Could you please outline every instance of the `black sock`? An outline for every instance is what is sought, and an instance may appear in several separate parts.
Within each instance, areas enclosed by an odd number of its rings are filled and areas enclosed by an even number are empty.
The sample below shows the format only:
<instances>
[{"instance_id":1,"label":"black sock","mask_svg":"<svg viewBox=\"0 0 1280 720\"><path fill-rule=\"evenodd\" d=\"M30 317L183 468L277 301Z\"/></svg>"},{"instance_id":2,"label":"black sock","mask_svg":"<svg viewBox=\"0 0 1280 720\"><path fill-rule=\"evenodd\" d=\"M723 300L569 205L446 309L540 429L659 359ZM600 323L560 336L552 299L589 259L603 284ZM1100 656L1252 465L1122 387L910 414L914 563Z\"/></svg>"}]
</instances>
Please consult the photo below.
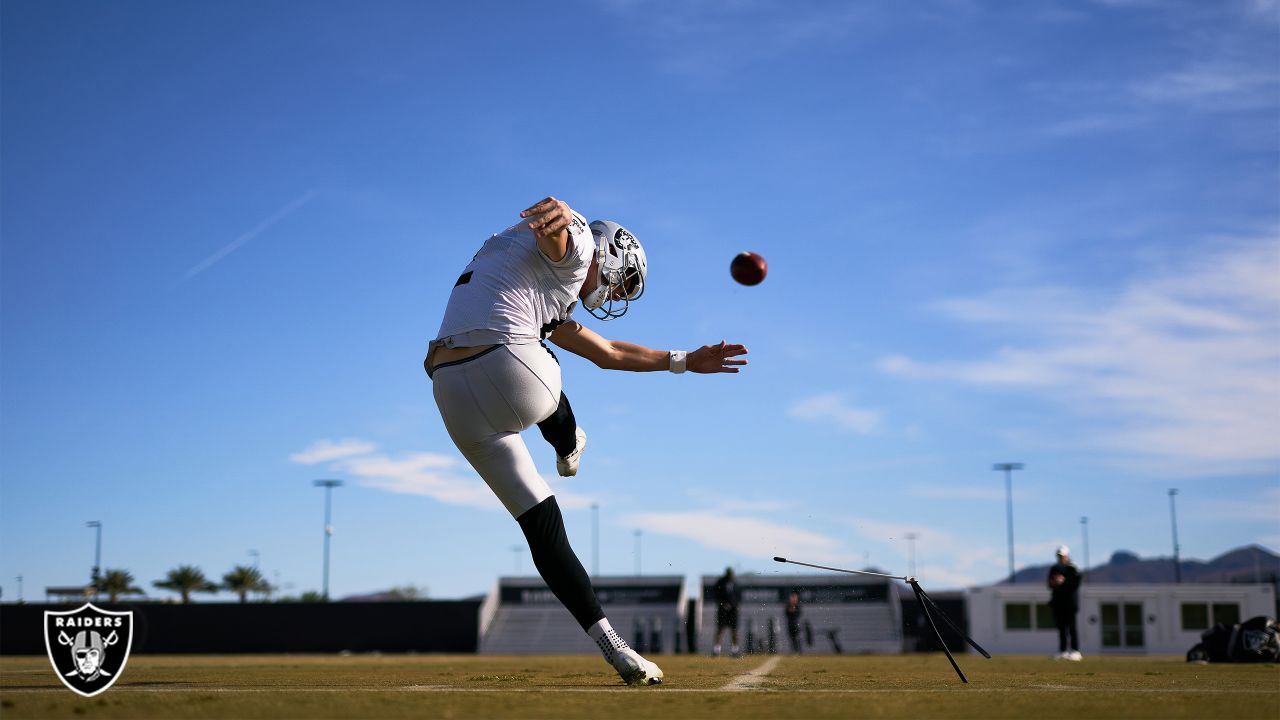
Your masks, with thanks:
<instances>
[{"instance_id":1,"label":"black sock","mask_svg":"<svg viewBox=\"0 0 1280 720\"><path fill-rule=\"evenodd\" d=\"M576 447L577 442L576 438L577 422L566 395L562 391L556 411L550 416L536 425L544 438L555 450L558 456L567 457Z\"/></svg>"},{"instance_id":2,"label":"black sock","mask_svg":"<svg viewBox=\"0 0 1280 720\"><path fill-rule=\"evenodd\" d=\"M551 496L516 518L527 540L535 566L552 592L585 630L605 617L595 595L588 576L569 544L556 498Z\"/></svg>"}]
</instances>

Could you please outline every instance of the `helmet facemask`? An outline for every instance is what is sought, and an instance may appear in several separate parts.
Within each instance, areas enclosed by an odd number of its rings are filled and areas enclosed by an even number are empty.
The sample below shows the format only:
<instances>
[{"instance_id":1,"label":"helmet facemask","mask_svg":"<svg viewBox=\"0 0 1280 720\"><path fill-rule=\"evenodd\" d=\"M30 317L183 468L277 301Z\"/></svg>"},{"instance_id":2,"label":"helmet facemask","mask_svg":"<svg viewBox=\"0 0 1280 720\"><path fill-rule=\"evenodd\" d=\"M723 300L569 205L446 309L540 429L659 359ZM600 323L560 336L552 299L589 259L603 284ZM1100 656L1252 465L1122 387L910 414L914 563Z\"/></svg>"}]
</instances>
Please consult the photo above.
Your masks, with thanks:
<instances>
[{"instance_id":1,"label":"helmet facemask","mask_svg":"<svg viewBox=\"0 0 1280 720\"><path fill-rule=\"evenodd\" d=\"M591 223L591 229L596 242L597 287L584 298L582 304L593 316L601 320L608 320L624 316L631 301L639 298L644 293L647 270L647 261L644 251L635 237L624 228L610 221L596 221Z\"/></svg>"}]
</instances>

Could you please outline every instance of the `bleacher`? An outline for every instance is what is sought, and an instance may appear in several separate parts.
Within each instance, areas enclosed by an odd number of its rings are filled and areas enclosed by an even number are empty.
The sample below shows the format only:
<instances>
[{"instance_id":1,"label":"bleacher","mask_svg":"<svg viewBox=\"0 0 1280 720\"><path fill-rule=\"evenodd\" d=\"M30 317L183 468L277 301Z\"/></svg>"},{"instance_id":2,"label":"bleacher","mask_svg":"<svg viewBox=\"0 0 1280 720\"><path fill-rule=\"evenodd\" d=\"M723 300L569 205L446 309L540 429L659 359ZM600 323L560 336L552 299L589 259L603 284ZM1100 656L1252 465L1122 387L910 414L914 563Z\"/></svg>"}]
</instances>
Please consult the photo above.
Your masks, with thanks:
<instances>
[{"instance_id":1,"label":"bleacher","mask_svg":"<svg viewBox=\"0 0 1280 720\"><path fill-rule=\"evenodd\" d=\"M741 575L734 577L741 594L739 609L739 640L744 651L790 653L791 649L784 610L792 589L799 591L802 630L808 623L810 632L802 632L802 652L821 654L844 653L870 653L897 654L903 652L901 603L892 581L857 577L822 575ZM707 652L713 646L716 629L715 585L720 577L705 575L701 577L702 590L699 605L698 651ZM723 639L723 651L728 652L730 642L728 630Z\"/></svg>"},{"instance_id":2,"label":"bleacher","mask_svg":"<svg viewBox=\"0 0 1280 720\"><path fill-rule=\"evenodd\" d=\"M535 654L598 654L599 650L539 577L502 577L481 606L479 652L486 654L522 655ZM678 643L683 641L682 631L685 602L684 580L682 576L593 577L596 595L615 630L640 652L659 653L676 651Z\"/></svg>"}]
</instances>

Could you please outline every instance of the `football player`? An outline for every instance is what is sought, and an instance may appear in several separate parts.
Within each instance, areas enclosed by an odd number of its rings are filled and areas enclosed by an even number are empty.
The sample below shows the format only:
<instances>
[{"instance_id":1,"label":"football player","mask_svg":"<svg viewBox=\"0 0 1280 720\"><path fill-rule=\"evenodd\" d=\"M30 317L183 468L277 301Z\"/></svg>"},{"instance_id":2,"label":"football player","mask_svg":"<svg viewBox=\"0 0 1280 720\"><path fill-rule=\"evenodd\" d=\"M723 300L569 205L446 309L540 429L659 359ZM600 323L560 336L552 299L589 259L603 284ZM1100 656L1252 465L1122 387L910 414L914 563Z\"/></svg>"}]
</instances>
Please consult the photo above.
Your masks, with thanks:
<instances>
[{"instance_id":1,"label":"football player","mask_svg":"<svg viewBox=\"0 0 1280 720\"><path fill-rule=\"evenodd\" d=\"M521 221L488 238L455 283L437 336L430 344L424 365L433 382L433 394L450 438L520 525L540 575L628 685L660 684L663 671L630 648L611 626L595 596L588 577L568 541L555 495L537 470L519 433L536 424L557 451L560 475L575 473L585 439L563 394L559 364L544 339L607 370L736 373L745 363L746 347L721 341L690 352L658 350L604 338L570 317L579 302L601 320L621 317L644 290L648 258L635 236L617 223L599 220L589 223L565 203L549 196L520 213Z\"/></svg>"}]
</instances>

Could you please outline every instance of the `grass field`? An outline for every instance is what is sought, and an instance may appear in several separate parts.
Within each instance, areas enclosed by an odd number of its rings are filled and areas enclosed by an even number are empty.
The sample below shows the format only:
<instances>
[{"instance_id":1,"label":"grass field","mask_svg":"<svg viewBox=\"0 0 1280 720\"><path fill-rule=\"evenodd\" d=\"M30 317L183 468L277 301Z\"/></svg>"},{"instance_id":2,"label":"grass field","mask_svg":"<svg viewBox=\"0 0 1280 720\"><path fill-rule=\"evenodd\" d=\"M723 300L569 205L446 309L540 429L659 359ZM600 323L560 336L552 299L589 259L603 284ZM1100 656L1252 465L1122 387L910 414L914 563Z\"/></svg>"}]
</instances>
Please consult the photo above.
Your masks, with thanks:
<instances>
[{"instance_id":1,"label":"grass field","mask_svg":"<svg viewBox=\"0 0 1280 720\"><path fill-rule=\"evenodd\" d=\"M45 657L0 658L0 718L86 717L297 718L399 717L660 718L894 717L927 718L1280 718L1280 665L1188 665L1179 658L1089 658L1077 664L1030 657L962 658L970 685L961 685L942 655L708 658L684 656L657 657L668 678L662 687L626 688L599 657L386 656L134 656L114 688L87 700L62 687Z\"/></svg>"}]
</instances>

